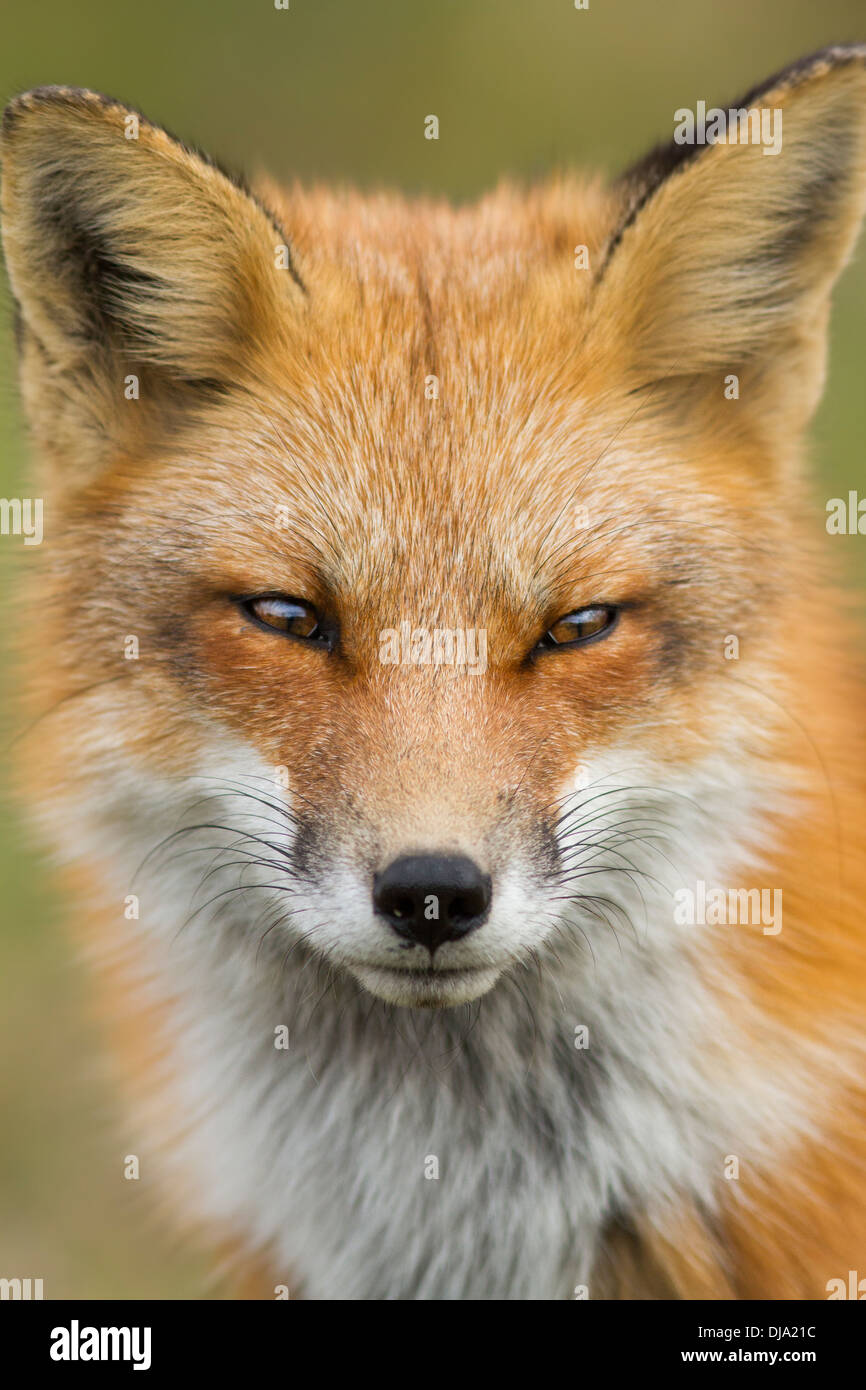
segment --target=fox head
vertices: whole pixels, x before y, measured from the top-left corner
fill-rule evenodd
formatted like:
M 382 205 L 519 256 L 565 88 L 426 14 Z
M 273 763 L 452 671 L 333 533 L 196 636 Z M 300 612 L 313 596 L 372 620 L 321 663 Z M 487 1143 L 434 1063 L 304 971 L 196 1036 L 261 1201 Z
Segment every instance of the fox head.
M 609 188 L 562 179 L 530 191 L 504 186 L 472 206 L 263 185 L 255 194 L 134 111 L 93 93 L 54 87 L 21 95 L 7 108 L 3 136 L 3 241 L 17 313 L 23 395 L 39 461 L 46 538 L 30 611 L 36 715 L 26 772 L 65 853 L 112 849 L 121 893 L 148 892 L 174 894 L 189 933 L 217 919 L 236 940 L 326 965 L 392 1005 L 458 1005 L 568 950 L 610 965 L 644 929 L 647 897 L 746 857 L 791 789 L 778 754 L 778 692 L 795 688 L 804 624 L 822 630 L 821 596 L 802 592 L 810 568 L 799 440 L 821 392 L 830 289 L 852 248 L 866 195 L 866 49 L 828 49 L 737 103 L 782 113 L 780 149 L 729 138 L 659 150 Z M 677 950 L 673 917 L 663 917 L 654 948 Z

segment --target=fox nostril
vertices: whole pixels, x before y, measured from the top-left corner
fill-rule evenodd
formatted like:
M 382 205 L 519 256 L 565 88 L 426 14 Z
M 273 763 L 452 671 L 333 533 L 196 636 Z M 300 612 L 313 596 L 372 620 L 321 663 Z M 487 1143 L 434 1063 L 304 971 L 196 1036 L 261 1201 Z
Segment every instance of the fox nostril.
M 491 881 L 473 861 L 463 856 L 411 855 L 396 860 L 374 879 L 373 900 L 375 909 L 400 936 L 427 947 L 432 954 L 441 944 L 465 936 L 481 924 L 488 912 L 492 894 Z
M 486 910 L 487 898 L 482 888 L 476 892 L 463 894 L 452 900 L 449 906 L 449 915 L 453 921 L 473 918 L 481 915 Z

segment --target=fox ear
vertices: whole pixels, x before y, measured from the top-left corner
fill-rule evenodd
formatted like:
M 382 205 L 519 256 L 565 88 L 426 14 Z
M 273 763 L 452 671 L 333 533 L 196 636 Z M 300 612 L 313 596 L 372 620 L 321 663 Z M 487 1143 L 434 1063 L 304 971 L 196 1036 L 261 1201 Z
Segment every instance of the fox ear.
M 665 398 L 689 402 L 713 392 L 722 400 L 726 376 L 737 375 L 740 400 L 759 407 L 761 419 L 780 411 L 802 426 L 821 394 L 830 289 L 852 250 L 866 200 L 866 46 L 828 49 L 779 74 L 733 105 L 732 112 L 752 112 L 749 144 L 740 128 L 735 136 L 726 110 L 726 137 L 716 124 L 717 143 L 674 143 L 653 153 L 622 179 L 623 213 L 600 269 L 595 294 L 594 332 L 605 333 L 632 390 L 651 385 Z M 683 135 L 689 135 L 686 113 L 677 112 Z
M 125 372 L 142 365 L 164 384 L 227 383 L 243 361 L 275 332 L 304 297 L 282 231 L 263 207 L 219 169 L 128 108 L 91 92 L 47 87 L 18 96 L 5 110 L 2 138 L 2 230 L 10 281 L 18 307 L 23 343 L 68 393 L 81 376 L 90 392 L 109 378 L 121 392 Z

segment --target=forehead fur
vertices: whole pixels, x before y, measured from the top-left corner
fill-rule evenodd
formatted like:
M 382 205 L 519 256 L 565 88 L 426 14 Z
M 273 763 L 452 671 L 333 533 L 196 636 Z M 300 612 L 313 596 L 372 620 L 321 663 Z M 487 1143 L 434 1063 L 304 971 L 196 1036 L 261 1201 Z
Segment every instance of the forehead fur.
M 610 555 L 612 534 L 619 532 L 619 551 L 645 553 L 647 537 L 673 529 L 657 489 L 658 466 L 670 459 L 677 428 L 644 410 L 629 430 L 636 407 L 595 337 L 588 346 L 594 269 L 620 213 L 619 194 L 574 180 L 559 180 L 529 191 L 505 185 L 471 206 L 317 189 L 262 187 L 292 245 L 293 262 L 306 290 L 305 312 L 259 343 L 254 362 L 238 361 L 236 390 L 166 438 L 148 464 L 156 500 L 162 495 L 164 472 L 182 470 L 196 500 L 190 528 L 217 540 L 220 517 L 251 523 L 244 563 L 266 583 L 269 565 L 289 559 L 303 566 L 307 593 L 318 583 L 352 594 L 359 605 L 397 577 L 401 596 L 416 607 L 454 596 L 448 585 L 460 574 L 462 592 L 513 589 L 516 602 L 541 608 L 572 575 L 566 564 L 580 550 L 588 579 Z M 695 473 L 671 477 L 666 503 L 674 511 L 695 485 Z M 646 534 L 630 545 L 625 521 L 643 515 Z M 575 251 L 587 247 L 588 268 L 575 268 Z M 700 460 L 701 448 L 690 439 L 690 461 Z
M 796 439 L 820 387 L 828 287 L 849 252 L 864 197 L 863 53 L 822 54 L 763 94 L 785 109 L 785 148 L 775 160 L 755 146 L 724 142 L 642 170 L 608 190 L 564 178 L 530 191 L 505 185 L 469 207 L 376 194 L 262 187 L 258 200 L 146 120 L 132 143 L 125 138 L 126 109 L 91 94 L 58 89 L 24 95 L 10 106 L 4 136 L 4 228 L 12 282 L 22 309 L 22 375 L 40 446 L 76 499 L 70 508 L 99 551 L 102 520 L 112 517 L 115 565 L 204 566 L 242 587 L 280 587 L 318 600 L 329 595 L 387 621 L 404 602 L 420 620 L 460 621 L 477 595 L 533 614 L 642 588 L 666 575 L 744 588 L 743 551 L 755 550 L 748 521 L 764 491 L 796 458 Z M 122 384 L 127 372 L 141 373 L 141 398 L 127 405 Z M 722 392 L 731 371 L 742 388 L 733 399 Z M 764 545 L 774 542 L 775 518 L 760 529 Z M 46 369 L 65 389 L 44 390 Z

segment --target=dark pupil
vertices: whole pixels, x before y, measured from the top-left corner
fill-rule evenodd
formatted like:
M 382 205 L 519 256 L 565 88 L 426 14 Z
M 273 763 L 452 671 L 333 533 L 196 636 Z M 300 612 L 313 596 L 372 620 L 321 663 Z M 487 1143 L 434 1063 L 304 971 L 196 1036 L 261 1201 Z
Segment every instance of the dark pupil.
M 549 635 L 555 643 L 560 644 L 577 641 L 596 634 L 604 628 L 607 622 L 607 611 L 601 607 L 584 610 L 568 615 L 555 624 L 549 631 Z
M 256 606 L 256 612 L 261 621 L 277 629 L 299 637 L 310 637 L 315 634 L 318 626 L 317 617 L 314 610 L 303 605 L 282 600 L 260 600 Z
M 288 630 L 295 635 L 304 636 L 312 636 L 315 632 L 318 625 L 314 614 L 303 610 L 299 610 L 291 615 L 288 620 Z

